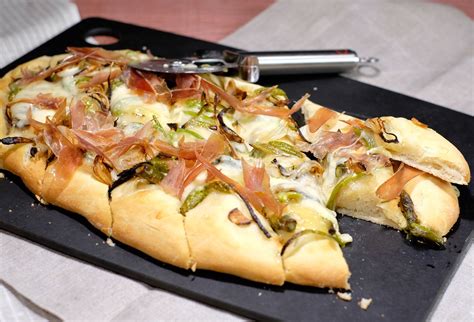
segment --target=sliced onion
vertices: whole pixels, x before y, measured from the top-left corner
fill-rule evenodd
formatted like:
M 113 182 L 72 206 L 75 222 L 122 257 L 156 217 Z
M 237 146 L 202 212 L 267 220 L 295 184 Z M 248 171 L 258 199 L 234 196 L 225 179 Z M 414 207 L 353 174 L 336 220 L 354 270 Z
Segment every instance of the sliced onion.
M 5 137 L 0 139 L 0 142 L 5 145 L 11 145 L 25 143 L 34 143 L 34 140 L 29 138 L 21 137 Z
M 97 179 L 101 182 L 109 186 L 112 185 L 113 180 L 110 171 L 110 169 L 104 164 L 103 160 L 104 160 L 102 156 L 97 155 L 94 160 L 93 168 L 93 172 L 96 179 Z
M 244 215 L 243 214 L 238 208 L 233 208 L 228 214 L 228 219 L 233 223 L 237 225 L 249 225 L 251 222 L 251 220 Z

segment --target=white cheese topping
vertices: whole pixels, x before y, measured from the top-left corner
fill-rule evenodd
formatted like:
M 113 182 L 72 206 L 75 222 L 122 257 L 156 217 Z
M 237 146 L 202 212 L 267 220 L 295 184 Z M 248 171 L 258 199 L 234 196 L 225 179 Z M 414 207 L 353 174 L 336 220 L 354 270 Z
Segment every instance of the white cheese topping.
M 68 103 L 70 102 L 76 91 L 73 78 L 72 76 L 68 76 L 57 82 L 50 82 L 43 80 L 37 81 L 28 85 L 28 86 L 19 91 L 13 100 L 28 99 L 34 99 L 40 94 L 49 94 L 54 97 L 66 97 Z M 31 103 L 17 103 L 12 105 L 10 110 L 13 122 L 16 126 L 21 128 L 29 124 L 27 120 L 27 113 L 31 108 L 32 114 L 32 118 L 40 122 L 45 122 L 47 116 L 52 117 L 57 110 L 40 108 Z
M 288 134 L 287 122 L 281 118 L 264 115 L 253 115 L 241 113 L 236 111 L 233 118 L 238 122 L 238 126 L 232 125 L 232 121 L 228 118 L 225 119 L 226 124 L 232 129 L 249 144 L 260 143 L 267 143 L 267 142 L 280 139 Z
M 179 127 L 191 119 L 192 116 L 184 113 L 184 105 L 180 104 L 176 104 L 172 107 L 160 102 L 153 101 L 148 102 L 146 99 L 135 93 L 124 84 L 114 89 L 111 100 L 111 108 L 113 115 L 119 116 L 118 117 L 117 123 L 119 127 L 124 127 L 128 124 L 134 122 L 144 124 L 153 119 L 155 115 L 164 128 L 168 123 L 176 123 Z

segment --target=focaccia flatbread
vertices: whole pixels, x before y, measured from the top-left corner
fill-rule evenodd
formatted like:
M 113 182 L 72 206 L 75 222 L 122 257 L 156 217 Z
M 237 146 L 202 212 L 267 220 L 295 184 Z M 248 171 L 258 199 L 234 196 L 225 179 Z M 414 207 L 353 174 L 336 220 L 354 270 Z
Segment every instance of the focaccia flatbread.
M 147 55 L 132 51 L 107 51 L 100 48 L 70 48 L 68 54 L 51 57 L 42 57 L 14 69 L 0 80 L 0 136 L 0 166 L 22 178 L 29 189 L 42 201 L 80 214 L 106 235 L 133 247 L 159 260 L 184 269 L 205 269 L 234 275 L 258 282 L 281 285 L 285 282 L 311 286 L 348 289 L 350 272 L 340 248 L 353 239 L 339 230 L 335 211 L 399 229 L 425 241 L 434 239 L 439 244 L 457 220 L 459 209 L 455 192 L 448 181 L 464 184 L 470 180 L 469 169 L 461 154 L 447 141 L 433 131 L 407 120 L 386 117 L 365 122 L 328 110 L 314 118 L 321 107 L 307 100 L 307 95 L 291 105 L 285 93 L 277 87 L 266 88 L 237 79 L 212 75 L 160 75 L 143 72 L 128 67 L 128 63 L 150 59 Z M 422 146 L 431 155 L 419 162 L 419 143 L 409 138 L 418 130 L 434 138 Z M 300 130 L 290 116 L 302 107 L 309 124 Z M 385 187 L 388 180 L 397 180 L 401 175 L 405 180 L 398 194 Z M 397 145 L 384 138 L 388 131 L 404 144 Z M 301 151 L 312 151 L 317 159 L 311 159 Z M 337 148 L 327 143 L 337 137 Z

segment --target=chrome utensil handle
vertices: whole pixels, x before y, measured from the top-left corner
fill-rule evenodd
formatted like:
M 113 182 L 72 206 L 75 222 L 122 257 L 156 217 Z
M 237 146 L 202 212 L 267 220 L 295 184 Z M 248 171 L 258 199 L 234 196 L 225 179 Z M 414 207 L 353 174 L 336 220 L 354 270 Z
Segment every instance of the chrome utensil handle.
M 256 81 L 260 75 L 304 74 L 323 73 L 339 73 L 346 72 L 354 68 L 361 63 L 372 63 L 378 60 L 372 57 L 367 59 L 360 58 L 355 51 L 348 49 L 337 49 L 335 50 L 303 51 L 262 52 L 244 52 L 240 53 L 241 61 L 241 74 L 249 81 Z

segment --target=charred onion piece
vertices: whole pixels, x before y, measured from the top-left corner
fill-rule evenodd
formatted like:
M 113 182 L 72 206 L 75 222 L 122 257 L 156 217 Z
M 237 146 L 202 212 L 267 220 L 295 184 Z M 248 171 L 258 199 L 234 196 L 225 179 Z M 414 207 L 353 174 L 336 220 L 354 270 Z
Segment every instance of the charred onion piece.
M 5 145 L 9 145 L 25 143 L 34 143 L 34 140 L 29 138 L 19 137 L 7 137 L 0 139 L 0 142 Z
M 234 131 L 226 125 L 223 119 L 224 114 L 230 109 L 224 108 L 218 113 L 217 118 L 223 133 L 229 140 L 234 141 L 238 143 L 243 143 L 243 139 Z
M 282 176 L 286 177 L 290 177 L 292 173 L 292 171 L 288 171 L 286 168 L 281 165 L 282 164 L 277 163 L 277 166 L 279 171 Z
M 127 181 L 134 177 L 137 169 L 143 165 L 147 163 L 145 162 L 141 162 L 143 163 L 139 163 L 128 169 L 123 171 L 119 174 L 118 175 L 118 179 L 113 182 L 109 187 L 108 191 L 108 195 L 109 201 L 111 198 L 111 194 L 113 190 Z
M 375 120 L 379 129 L 379 133 L 378 133 L 382 140 L 387 143 L 399 143 L 398 136 L 393 133 L 387 131 L 385 127 L 385 121 L 379 118 L 377 118 L 373 120 Z M 393 139 L 386 138 L 385 135 L 394 137 L 393 138 Z
M 167 123 L 168 126 L 171 130 L 176 131 L 178 128 L 178 124 L 176 123 Z
M 246 206 L 252 218 L 259 228 L 264 234 L 267 238 L 271 238 L 271 235 L 261 222 L 255 212 L 252 206 L 248 200 L 236 190 L 234 189 L 233 189 L 239 196 L 242 199 Z
M 297 224 L 297 222 L 291 215 L 287 214 L 281 217 L 273 216 L 269 218 L 270 223 L 272 228 L 275 232 L 278 230 L 282 230 L 288 232 L 294 232 L 296 228 Z
M 33 146 L 32 148 L 31 146 L 30 153 L 30 157 L 33 157 L 31 158 L 35 157 L 38 152 L 38 149 L 37 148 Z
M 237 225 L 249 225 L 251 222 L 251 220 L 244 215 L 243 214 L 238 208 L 233 208 L 228 214 L 228 219 L 233 223 Z

